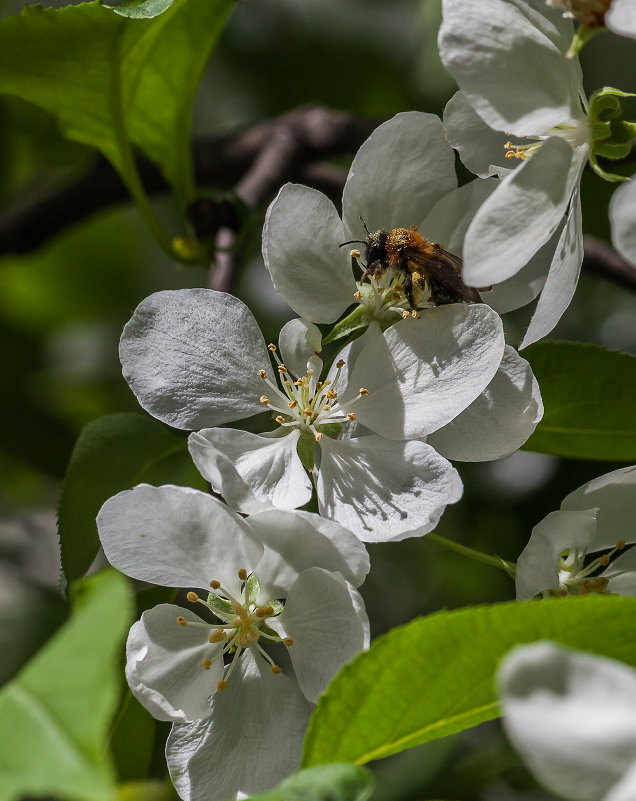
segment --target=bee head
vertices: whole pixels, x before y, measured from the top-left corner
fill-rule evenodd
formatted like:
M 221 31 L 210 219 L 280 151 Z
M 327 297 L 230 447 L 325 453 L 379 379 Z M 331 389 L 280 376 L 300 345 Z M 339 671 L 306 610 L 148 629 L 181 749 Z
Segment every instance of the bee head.
M 367 265 L 367 269 L 373 269 L 376 267 L 383 267 L 386 260 L 386 249 L 387 233 L 384 229 L 369 233 L 366 242 L 365 258 Z

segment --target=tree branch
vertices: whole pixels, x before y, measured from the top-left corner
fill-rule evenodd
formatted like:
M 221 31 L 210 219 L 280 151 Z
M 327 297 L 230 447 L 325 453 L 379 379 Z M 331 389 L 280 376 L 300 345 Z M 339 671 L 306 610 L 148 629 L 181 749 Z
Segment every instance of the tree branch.
M 608 244 L 602 240 L 586 235 L 584 239 L 584 256 L 582 268 L 587 273 L 598 275 L 628 290 L 636 291 L 636 269 L 630 265 Z

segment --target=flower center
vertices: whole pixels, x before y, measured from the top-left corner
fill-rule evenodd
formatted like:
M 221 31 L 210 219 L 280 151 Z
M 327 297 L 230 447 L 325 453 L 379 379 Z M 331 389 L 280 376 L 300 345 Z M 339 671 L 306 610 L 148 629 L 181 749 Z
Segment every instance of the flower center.
M 264 605 L 257 605 L 255 601 L 261 589 L 255 575 L 247 573 L 246 569 L 239 569 L 238 578 L 243 582 L 241 593 L 237 599 L 216 580 L 209 582 L 212 590 L 206 603 L 194 591 L 187 594 L 188 602 L 202 604 L 222 622 L 215 624 L 188 621 L 180 615 L 176 621 L 181 627 L 192 626 L 209 629 L 208 640 L 211 645 L 217 646 L 224 643 L 220 651 L 216 647 L 212 658 L 205 657 L 202 661 L 202 669 L 209 670 L 214 662 L 225 659 L 226 655 L 231 657 L 230 665 L 223 679 L 217 682 L 217 690 L 222 691 L 226 689 L 228 682 L 243 651 L 252 646 L 270 664 L 272 673 L 279 674 L 283 671 L 259 643 L 261 639 L 290 647 L 293 643 L 293 638 L 282 638 L 267 627 L 266 619 L 277 616 L 282 611 L 283 605 L 277 601 L 272 601 Z
M 358 400 L 369 395 L 368 389 L 360 388 L 357 396 L 343 404 L 338 398 L 342 383 L 341 372 L 346 363 L 341 359 L 336 363 L 337 371 L 333 380 L 317 381 L 313 370 L 308 369 L 305 375 L 295 377 L 279 358 L 276 346 L 271 343 L 268 347 L 276 361 L 280 387 L 270 380 L 265 370 L 260 370 L 258 374 L 271 390 L 270 395 L 261 395 L 260 402 L 274 411 L 279 412 L 275 419 L 280 426 L 286 428 L 299 428 L 304 432 L 311 432 L 319 443 L 324 433 L 329 434 L 330 425 L 356 421 L 356 414 L 349 409 Z
M 558 566 L 559 584 L 558 590 L 549 592 L 549 594 L 563 596 L 574 594 L 606 593 L 610 579 L 629 571 L 618 571 L 598 576 L 598 571 L 603 570 L 609 566 L 613 557 L 624 549 L 626 545 L 625 540 L 620 539 L 612 550 L 585 564 L 586 553 L 584 549 L 570 549 L 563 552 L 560 557 Z
M 563 139 L 575 148 L 588 142 L 588 121 L 585 117 L 579 120 L 560 124 L 552 128 L 544 134 L 538 134 L 523 138 L 531 139 L 528 143 L 520 144 L 509 141 L 505 143 L 504 148 L 506 152 L 505 158 L 509 160 L 514 159 L 525 160 L 539 149 L 545 140 L 554 137 L 558 137 Z

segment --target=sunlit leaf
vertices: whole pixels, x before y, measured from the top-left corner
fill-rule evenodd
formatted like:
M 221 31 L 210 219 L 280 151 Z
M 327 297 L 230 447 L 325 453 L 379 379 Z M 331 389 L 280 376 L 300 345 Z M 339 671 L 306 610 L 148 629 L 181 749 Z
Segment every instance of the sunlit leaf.
M 371 794 L 374 785 L 371 776 L 364 768 L 349 764 L 330 764 L 311 768 L 290 776 L 269 792 L 251 797 L 253 801 L 365 801 Z
M 319 700 L 305 742 L 304 767 L 337 761 L 361 764 L 437 738 L 444 737 L 498 716 L 494 677 L 499 660 L 513 645 L 544 639 L 618 659 L 636 667 L 636 640 L 633 636 L 633 623 L 636 612 L 636 599 L 616 596 L 590 596 L 542 601 L 514 602 L 434 614 L 397 628 L 373 642 L 369 651 L 360 655 L 340 672 Z

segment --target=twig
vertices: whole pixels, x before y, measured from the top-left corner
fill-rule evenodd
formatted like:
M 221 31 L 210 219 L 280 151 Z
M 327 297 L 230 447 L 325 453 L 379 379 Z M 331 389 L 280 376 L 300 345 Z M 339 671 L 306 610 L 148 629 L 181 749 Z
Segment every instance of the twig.
M 628 264 L 611 246 L 604 241 L 591 236 L 584 236 L 584 256 L 582 268 L 585 272 L 598 275 L 628 290 L 636 291 L 636 269 Z

